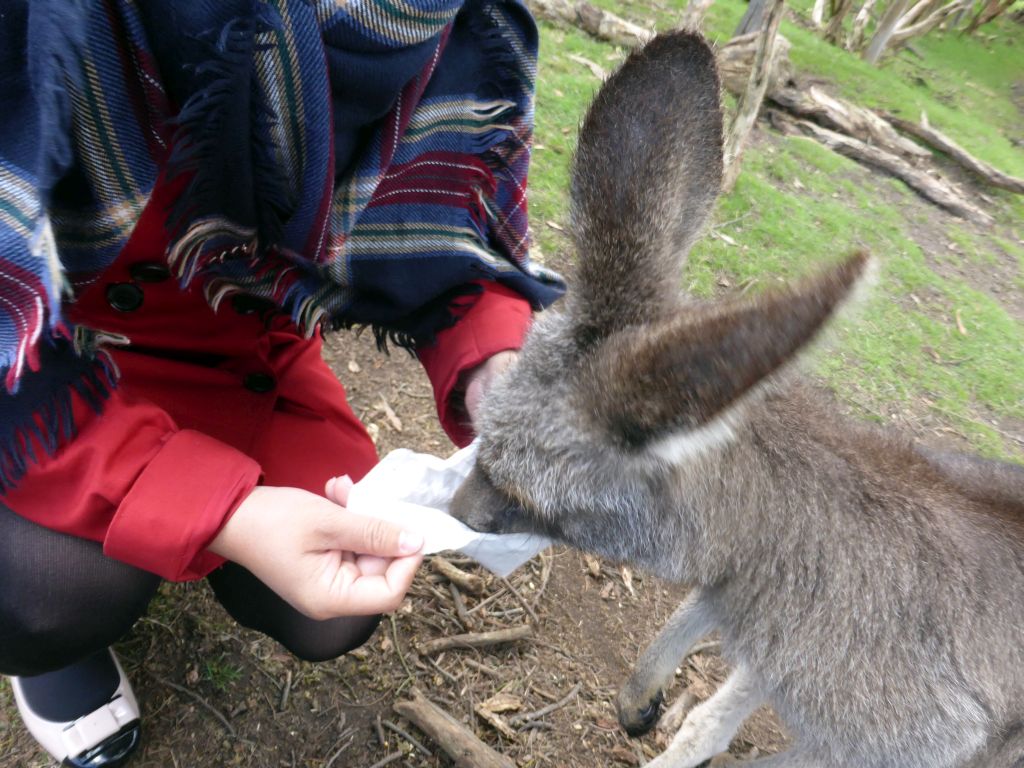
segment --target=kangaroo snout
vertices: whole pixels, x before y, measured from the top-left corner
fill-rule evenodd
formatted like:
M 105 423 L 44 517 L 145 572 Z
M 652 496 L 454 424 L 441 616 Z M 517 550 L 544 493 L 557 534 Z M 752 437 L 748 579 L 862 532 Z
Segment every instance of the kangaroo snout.
M 475 530 L 487 533 L 503 533 L 530 532 L 523 510 L 510 499 L 495 488 L 477 466 L 470 473 L 454 495 L 449 511 L 454 517 Z

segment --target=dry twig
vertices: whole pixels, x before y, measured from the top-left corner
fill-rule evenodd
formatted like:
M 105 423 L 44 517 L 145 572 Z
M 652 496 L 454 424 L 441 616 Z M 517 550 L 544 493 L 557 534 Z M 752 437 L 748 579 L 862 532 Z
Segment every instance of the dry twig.
M 189 697 L 208 711 L 222 724 L 232 738 L 237 738 L 237 733 L 233 726 L 223 713 L 211 704 L 199 694 L 147 670 L 147 673 L 156 681 L 172 689 Z
M 436 555 L 431 558 L 431 568 L 446 578 L 465 592 L 475 595 L 480 595 L 484 590 L 485 585 L 484 579 L 477 575 L 468 573 L 457 567 L 444 557 Z
M 501 577 L 502 582 L 512 593 L 530 616 L 535 625 L 539 624 L 539 618 L 531 605 L 524 597 L 506 577 Z
M 461 634 L 433 639 L 418 645 L 419 652 L 423 655 L 430 655 L 445 650 L 456 648 L 477 648 L 513 642 L 531 637 L 533 633 L 533 627 L 529 625 L 522 625 L 504 629 L 486 632 Z
M 429 750 L 407 732 L 396 724 L 390 721 L 383 721 L 383 726 L 387 728 L 400 736 L 425 755 L 430 756 L 433 755 Z
M 410 691 L 412 699 L 397 702 L 393 707 L 396 713 L 411 721 L 441 747 L 452 759 L 457 768 L 515 768 L 515 764 L 509 759 L 498 754 L 449 714 L 431 702 L 418 689 L 414 688 Z
M 516 716 L 510 719 L 510 723 L 517 724 L 521 723 L 525 726 L 567 705 L 578 695 L 582 688 L 582 683 L 577 683 L 563 698 L 534 712 Z
M 969 153 L 948 137 L 930 126 L 923 120 L 920 124 L 905 120 L 884 112 L 883 117 L 900 130 L 914 136 L 947 156 L 991 185 L 1024 195 L 1024 179 L 1013 177 L 980 160 Z
M 370 768 L 382 768 L 400 759 L 404 756 L 404 752 L 394 752 L 373 764 Z

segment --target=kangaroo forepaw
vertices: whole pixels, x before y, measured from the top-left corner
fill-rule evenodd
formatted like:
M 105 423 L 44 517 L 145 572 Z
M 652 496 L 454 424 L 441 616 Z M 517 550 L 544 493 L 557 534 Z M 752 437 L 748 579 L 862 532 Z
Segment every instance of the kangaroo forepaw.
M 630 737 L 637 737 L 646 733 L 656 724 L 660 717 L 665 695 L 660 689 L 647 703 L 645 707 L 633 707 L 624 705 L 620 703 L 619 707 L 618 718 L 621 725 Z

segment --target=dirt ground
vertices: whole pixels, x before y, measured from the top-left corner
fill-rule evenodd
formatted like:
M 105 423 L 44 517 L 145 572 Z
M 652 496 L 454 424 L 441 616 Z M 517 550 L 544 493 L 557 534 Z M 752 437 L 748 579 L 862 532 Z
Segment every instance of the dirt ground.
M 391 709 L 415 686 L 522 768 L 640 765 L 664 746 L 655 733 L 638 740 L 627 738 L 616 723 L 612 697 L 634 660 L 684 595 L 686 589 L 561 548 L 549 550 L 504 580 L 490 576 L 467 561 L 452 558 L 458 566 L 485 579 L 481 595 L 459 591 L 429 565 L 422 569 L 403 607 L 384 622 L 366 647 L 339 660 L 317 665 L 298 662 L 269 639 L 238 627 L 222 611 L 205 584 L 164 585 L 149 614 L 117 648 L 133 680 L 145 717 L 145 742 L 132 768 L 247 766 L 293 768 L 377 768 L 391 766 L 446 768 L 453 764 L 435 744 Z M 386 358 L 375 350 L 371 336 L 346 333 L 329 337 L 325 356 L 347 387 L 356 412 L 371 428 L 382 454 L 398 446 L 445 455 L 453 449 L 437 425 L 430 387 L 416 362 L 400 351 Z M 12 707 L 9 685 L 0 681 L 0 766 L 38 768 L 51 764 L 22 730 Z M 686 689 L 703 700 L 722 679 L 726 668 L 713 643 L 681 663 L 669 702 Z M 534 627 L 530 638 L 490 649 L 422 652 L 423 642 L 460 633 L 524 626 Z M 784 728 L 768 711 L 761 711 L 747 723 L 730 750 L 738 759 L 777 751 L 786 741 Z M 949 440 L 948 427 L 921 413 L 903 410 L 884 416 L 926 441 Z M 917 200 L 910 219 L 919 214 L 929 223 L 914 234 L 929 253 L 948 246 L 939 234 L 946 215 Z M 990 273 L 991 285 L 1005 291 L 1020 267 L 1007 256 L 1007 262 Z M 477 712 L 499 693 L 507 710 L 493 705 L 506 728 L 504 735 Z M 565 268 L 565 254 L 549 254 L 549 265 Z M 1019 313 L 1019 294 L 1011 302 Z M 865 170 L 862 183 L 873 183 Z

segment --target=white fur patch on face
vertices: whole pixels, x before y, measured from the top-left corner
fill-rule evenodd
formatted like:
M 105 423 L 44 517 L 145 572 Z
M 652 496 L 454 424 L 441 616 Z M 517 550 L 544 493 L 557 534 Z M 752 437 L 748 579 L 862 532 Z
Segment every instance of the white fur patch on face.
M 659 461 L 671 465 L 677 465 L 697 457 L 713 452 L 735 439 L 736 435 L 735 428 L 739 423 L 741 416 L 738 407 L 734 406 L 718 415 L 715 419 L 696 429 L 683 430 L 652 442 L 645 451 L 646 455 Z

